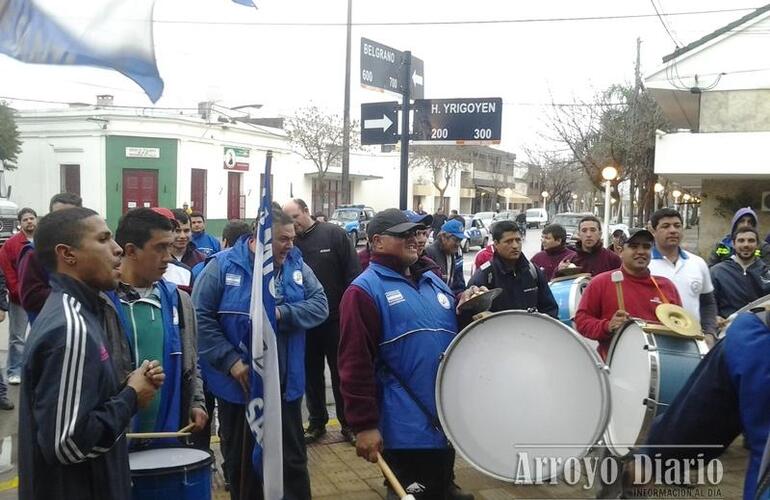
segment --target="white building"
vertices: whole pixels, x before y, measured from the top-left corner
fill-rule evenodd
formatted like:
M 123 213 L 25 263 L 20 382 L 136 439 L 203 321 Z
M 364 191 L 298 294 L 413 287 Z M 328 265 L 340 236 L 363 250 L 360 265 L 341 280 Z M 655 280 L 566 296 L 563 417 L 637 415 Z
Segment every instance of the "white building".
M 659 104 L 676 133 L 659 133 L 656 141 L 655 172 L 679 184 L 684 192 L 702 193 L 699 251 L 704 252 L 729 231 L 729 221 L 735 208 L 750 205 L 758 212 L 761 230 L 770 230 L 770 69 L 766 61 L 766 54 L 770 53 L 770 4 L 664 57 L 662 66 L 646 78 L 645 84 Z

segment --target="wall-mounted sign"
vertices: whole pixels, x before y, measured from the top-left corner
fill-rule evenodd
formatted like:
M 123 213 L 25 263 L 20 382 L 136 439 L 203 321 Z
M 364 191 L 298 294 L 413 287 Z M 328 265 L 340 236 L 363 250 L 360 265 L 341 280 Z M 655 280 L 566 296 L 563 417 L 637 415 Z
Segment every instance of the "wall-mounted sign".
M 160 148 L 136 147 L 125 147 L 125 157 L 130 158 L 151 158 L 155 159 L 160 158 Z
M 249 160 L 250 150 L 236 147 L 226 147 L 224 149 L 223 165 L 225 170 L 249 171 Z

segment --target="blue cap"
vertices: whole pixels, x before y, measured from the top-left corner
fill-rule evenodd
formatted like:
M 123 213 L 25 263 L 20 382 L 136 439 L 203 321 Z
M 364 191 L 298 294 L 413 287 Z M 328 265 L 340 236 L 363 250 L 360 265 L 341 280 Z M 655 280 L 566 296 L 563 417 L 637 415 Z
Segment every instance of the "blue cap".
M 461 240 L 465 238 L 464 228 L 462 222 L 456 219 L 451 219 L 445 223 L 441 228 L 441 232 L 447 233 Z
M 429 214 L 421 215 L 414 211 L 410 210 L 403 210 L 404 214 L 410 222 L 418 224 L 423 224 L 427 226 L 431 226 L 433 219 L 432 215 Z

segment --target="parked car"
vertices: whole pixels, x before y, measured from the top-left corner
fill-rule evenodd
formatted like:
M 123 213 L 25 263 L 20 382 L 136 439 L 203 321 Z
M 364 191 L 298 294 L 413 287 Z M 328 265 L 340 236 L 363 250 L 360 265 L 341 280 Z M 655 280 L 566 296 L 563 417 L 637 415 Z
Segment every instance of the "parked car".
M 471 246 L 477 246 L 483 249 L 488 244 L 490 236 L 489 231 L 483 221 L 483 220 L 473 215 L 467 214 L 460 215 L 465 219 L 465 233 L 466 237 L 461 243 L 461 245 L 463 252 L 467 252 Z
M 487 228 L 491 227 L 494 217 L 498 214 L 495 212 L 488 211 L 484 212 L 480 212 L 473 214 L 472 218 L 479 219 L 483 221 L 485 227 Z
M 547 224 L 549 220 L 547 211 L 543 208 L 534 208 L 526 210 L 527 228 L 533 227 L 538 228 Z
M 556 214 L 551 222 L 553 224 L 558 224 L 565 228 L 567 235 L 568 243 L 577 240 L 578 225 L 580 220 L 584 217 L 594 215 L 589 212 L 580 213 L 576 212 L 566 212 L 562 213 Z
M 350 238 L 355 246 L 358 242 L 358 240 L 365 239 L 367 223 L 374 217 L 375 212 L 373 208 L 360 204 L 354 205 L 340 205 L 337 207 L 329 220 L 330 223 L 335 224 L 343 228 Z
M 504 220 L 509 220 L 517 223 L 517 219 L 521 212 L 514 210 L 500 211 L 494 218 L 491 225 L 488 228 L 491 234 L 492 226 L 498 222 Z M 526 236 L 527 224 L 522 223 L 518 223 L 519 230 L 522 236 Z

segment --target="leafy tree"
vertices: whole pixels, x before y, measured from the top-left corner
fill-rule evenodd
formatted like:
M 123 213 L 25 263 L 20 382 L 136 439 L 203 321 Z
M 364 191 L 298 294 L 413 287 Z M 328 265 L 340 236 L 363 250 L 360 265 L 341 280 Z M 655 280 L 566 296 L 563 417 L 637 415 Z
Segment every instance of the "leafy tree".
M 14 169 L 17 167 L 16 162 L 18 154 L 21 153 L 21 143 L 15 121 L 14 112 L 5 102 L 0 101 L 0 164 L 7 169 Z

